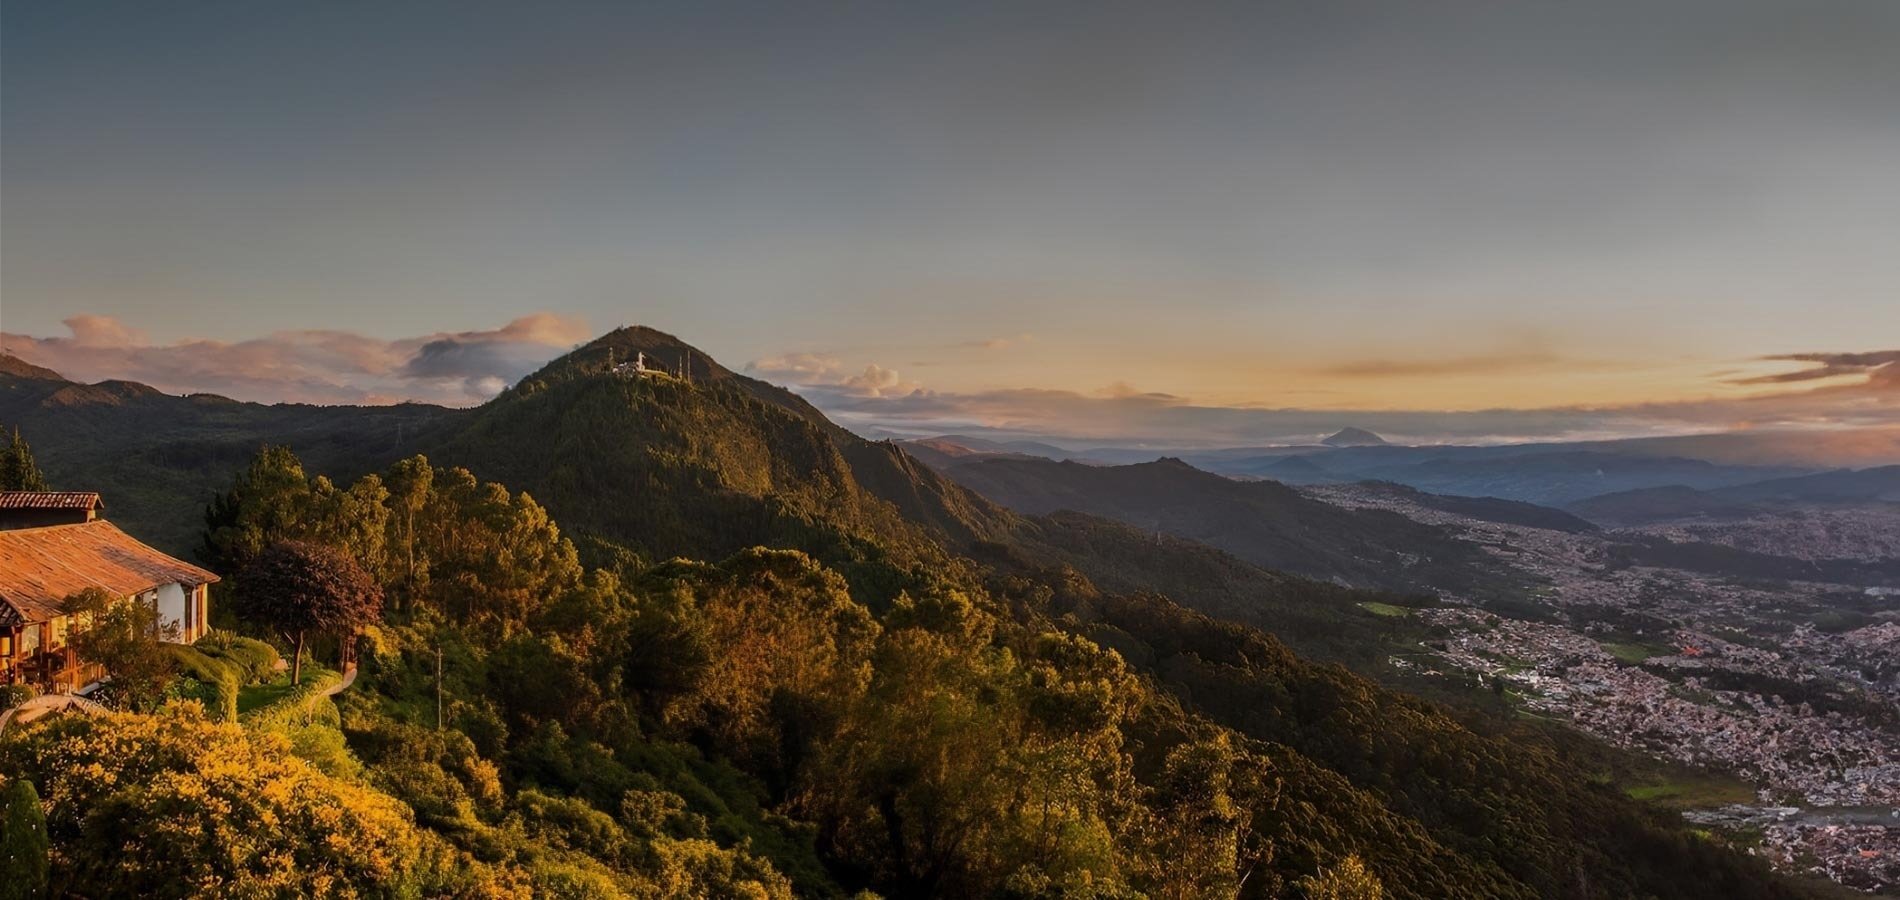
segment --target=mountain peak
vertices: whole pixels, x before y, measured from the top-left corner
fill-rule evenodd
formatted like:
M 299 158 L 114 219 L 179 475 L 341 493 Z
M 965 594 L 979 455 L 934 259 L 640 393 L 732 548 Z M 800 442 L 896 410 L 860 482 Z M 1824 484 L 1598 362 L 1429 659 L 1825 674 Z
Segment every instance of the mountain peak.
M 0 353 L 0 374 L 27 379 L 50 381 L 66 381 L 65 377 L 50 369 L 35 365 L 10 354 Z
M 1383 438 L 1374 433 L 1364 429 L 1348 426 L 1322 441 L 1323 445 L 1339 448 L 1350 447 L 1383 446 L 1388 444 Z
M 647 367 L 666 372 L 684 372 L 695 378 L 721 380 L 734 377 L 734 373 L 697 348 L 670 334 L 649 327 L 629 325 L 612 330 L 552 361 L 529 378 L 540 379 L 594 372 L 605 373 L 615 365 L 633 362 L 644 355 Z

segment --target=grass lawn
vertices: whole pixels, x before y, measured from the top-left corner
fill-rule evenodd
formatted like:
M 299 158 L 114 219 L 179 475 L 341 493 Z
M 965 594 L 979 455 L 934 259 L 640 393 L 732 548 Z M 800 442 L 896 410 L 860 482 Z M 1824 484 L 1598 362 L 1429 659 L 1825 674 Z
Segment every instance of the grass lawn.
M 1399 618 L 1411 616 L 1411 610 L 1404 607 L 1378 602 L 1360 602 L 1359 606 L 1369 612 L 1382 617 Z
M 1625 793 L 1634 799 L 1677 810 L 1714 807 L 1733 804 L 1751 804 L 1757 802 L 1756 792 L 1753 786 L 1738 779 L 1711 773 L 1680 773 L 1648 780 L 1625 787 Z
M 1661 656 L 1672 655 L 1674 651 L 1670 648 L 1658 644 L 1615 642 L 1602 642 L 1602 648 L 1620 661 L 1632 665 L 1639 665 L 1652 656 Z
M 289 672 L 279 674 L 267 683 L 240 687 L 237 700 L 237 708 L 240 715 L 272 704 L 281 700 L 292 691 Z M 314 666 L 307 666 L 303 674 L 303 681 L 307 684 L 323 676 L 329 670 Z

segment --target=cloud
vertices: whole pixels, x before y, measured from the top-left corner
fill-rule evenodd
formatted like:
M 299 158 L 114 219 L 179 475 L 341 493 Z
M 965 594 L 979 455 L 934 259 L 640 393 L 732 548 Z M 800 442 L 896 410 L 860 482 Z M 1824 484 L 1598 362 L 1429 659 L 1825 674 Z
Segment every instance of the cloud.
M 144 344 L 148 341 L 145 333 L 128 327 L 117 320 L 106 316 L 82 314 L 63 321 L 72 333 L 72 341 L 76 346 L 89 348 L 112 347 Z
M 992 350 L 999 351 L 1035 341 L 1034 334 L 1023 333 L 1012 336 L 993 337 L 988 339 L 965 342 L 956 346 L 966 348 Z
M 820 409 L 852 428 L 911 434 L 977 433 L 1068 442 L 1082 446 L 1127 445 L 1183 449 L 1309 442 L 1347 425 L 1357 425 L 1403 442 L 1491 442 L 1592 439 L 1769 427 L 1842 428 L 1900 426 L 1900 354 L 1804 354 L 1791 358 L 1833 367 L 1836 375 L 1862 374 L 1860 382 L 1811 386 L 1743 397 L 1715 395 L 1707 399 L 1607 406 L 1572 406 L 1537 409 L 1507 408 L 1468 411 L 1293 408 L 1198 404 L 1188 397 L 1144 391 L 1122 382 L 1091 393 L 1037 389 L 1013 389 L 958 393 L 921 389 L 872 395 L 819 383 L 803 391 Z
M 1355 360 L 1318 369 L 1318 374 L 1350 378 L 1420 377 L 1491 374 L 1539 369 L 1572 362 L 1554 354 L 1541 352 L 1491 354 L 1434 359 L 1389 360 L 1385 359 Z
M 868 364 L 854 374 L 847 374 L 847 368 L 841 360 L 829 354 L 800 352 L 750 361 L 745 367 L 746 371 L 763 378 L 783 382 L 800 388 L 819 389 L 841 396 L 872 398 L 898 396 L 922 389 L 918 383 L 904 380 L 898 371 L 874 364 Z
M 80 381 L 119 379 L 143 382 L 173 393 L 211 392 L 258 402 L 387 403 L 409 400 L 466 406 L 486 399 L 590 335 L 583 321 L 542 311 L 513 320 L 499 329 L 440 333 L 388 341 L 342 330 L 283 331 L 234 343 L 192 338 L 168 344 L 153 344 L 146 333 L 109 316 L 81 315 L 64 320 L 70 336 L 42 337 L 0 333 L 0 343 L 7 352 Z
M 1730 383 L 1745 385 L 1792 383 L 1863 374 L 1872 376 L 1877 372 L 1887 372 L 1884 377 L 1871 379 L 1891 381 L 1894 377 L 1894 363 L 1900 363 L 1900 350 L 1857 353 L 1811 353 L 1791 354 L 1762 357 L 1764 361 L 1809 363 L 1809 367 L 1790 372 L 1736 379 Z
M 782 380 L 797 384 L 824 383 L 835 381 L 838 374 L 844 367 L 841 361 L 831 355 L 800 352 L 750 361 L 745 367 L 747 371 L 765 378 Z

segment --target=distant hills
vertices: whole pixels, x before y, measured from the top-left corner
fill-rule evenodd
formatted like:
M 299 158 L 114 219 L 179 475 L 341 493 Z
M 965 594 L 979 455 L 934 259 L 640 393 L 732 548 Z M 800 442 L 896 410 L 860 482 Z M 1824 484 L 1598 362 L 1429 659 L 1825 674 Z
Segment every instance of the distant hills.
M 1900 465 L 1854 470 L 1843 470 L 1765 480 L 1705 490 L 1678 485 L 1608 493 L 1568 504 L 1568 510 L 1601 524 L 1631 526 L 1692 519 L 1736 518 L 1791 505 L 1826 505 L 1900 502 Z
M 142 538 L 172 553 L 189 556 L 195 550 L 206 504 L 265 443 L 291 444 L 312 468 L 340 475 L 358 475 L 417 449 L 419 436 L 467 416 L 467 411 L 417 404 L 354 407 L 245 403 L 210 394 L 174 396 L 145 385 L 123 381 L 82 384 L 0 354 L 0 425 L 21 428 L 54 486 L 82 484 L 105 495 L 109 516 L 128 525 Z
M 1134 527 L 1198 541 L 1258 565 L 1357 586 L 1419 591 L 1433 587 L 1480 592 L 1498 585 L 1481 553 L 1469 544 L 1392 512 L 1351 510 L 1321 502 L 1273 481 L 1240 482 L 1201 470 L 1173 458 L 1130 466 L 1097 466 L 1045 460 L 992 458 L 949 467 L 944 471 L 952 479 L 1015 511 L 1036 516 L 1066 510 L 1107 517 Z
M 1471 725 L 1437 706 L 1296 655 L 1257 627 L 1364 665 L 1385 653 L 1388 620 L 1361 607 L 1408 598 L 1356 591 L 1271 570 L 1268 563 L 1350 584 L 1405 586 L 1438 582 L 1483 591 L 1488 576 L 1468 543 L 1393 513 L 1342 509 L 1271 481 L 1239 482 L 1173 459 L 1115 468 L 1011 456 L 1007 447 L 936 472 L 898 445 L 853 436 L 792 393 L 734 372 L 666 333 L 630 327 L 601 336 L 475 409 L 273 406 L 169 395 L 127 384 L 83 385 L 17 367 L 0 374 L 0 422 L 25 428 L 52 480 L 106 491 L 113 517 L 176 548 L 189 542 L 209 493 L 225 486 L 261 443 L 291 445 L 314 471 L 345 480 L 416 452 L 533 494 L 591 564 L 634 571 L 674 555 L 703 560 L 756 544 L 799 549 L 840 574 L 854 604 L 915 635 L 918 652 L 879 661 L 904 671 L 917 709 L 962 717 L 967 683 L 1022 695 L 1036 728 L 1095 733 L 1108 679 L 1120 671 L 1154 692 L 1141 726 L 1105 744 L 1107 759 L 1130 755 L 1146 771 L 1183 772 L 1168 788 L 1190 798 L 1234 777 L 1166 748 L 1191 745 L 1218 754 L 1257 750 L 1272 766 L 1258 773 L 1273 798 L 1251 825 L 1274 842 L 1257 869 L 1289 882 L 1344 849 L 1362 852 L 1394 898 L 1568 896 L 1572 884 L 1602 885 L 1576 896 L 1795 897 L 1762 874 L 1762 865 L 1705 840 L 1595 780 L 1602 761 L 1514 719 Z M 598 756 L 588 771 L 606 771 L 612 755 L 554 730 L 524 740 L 564 749 L 546 777 Z M 958 608 L 979 603 L 1043 639 L 1012 647 Z M 736 781 L 728 747 L 683 745 L 705 777 Z M 582 593 L 562 603 L 609 620 L 662 601 L 637 588 L 624 611 Z M 929 776 L 876 758 L 865 764 L 880 791 Z M 1194 813 L 1185 821 L 1187 853 L 1233 812 Z M 638 782 L 580 780 L 618 804 Z M 1061 786 L 1094 793 L 1089 769 L 1069 767 Z M 620 368 L 639 353 L 668 374 L 643 375 Z M 1089 669 L 1093 645 L 1116 650 L 1113 667 Z M 1067 744 L 1025 743 L 1028 754 L 1068 753 Z M 1010 673 L 1009 680 L 975 681 L 978 666 Z M 1328 448 L 1332 454 L 1379 453 L 1407 447 Z M 1496 515 L 1531 514 L 1517 506 L 1478 503 Z M 766 619 L 792 613 L 763 606 L 746 615 Z M 902 809 L 881 816 L 903 828 Z M 781 714 L 802 724 L 800 705 Z
M 1323 445 L 1336 448 L 1374 446 L 1384 446 L 1388 443 L 1378 435 L 1366 430 L 1355 427 L 1347 427 L 1322 440 Z
M 1664 487 L 1713 490 L 1822 474 L 1842 463 L 1900 459 L 1900 429 L 1815 435 L 1809 444 L 1790 433 L 1746 433 L 1584 442 L 1477 446 L 1442 445 L 1410 446 L 1392 444 L 1370 431 L 1349 427 L 1315 445 L 1168 451 L 1123 447 L 1081 447 L 1065 449 L 1032 441 L 1004 442 L 954 436 L 907 441 L 905 446 L 926 462 L 939 467 L 995 456 L 1026 456 L 1125 465 L 1171 456 L 1210 473 L 1245 479 L 1268 479 L 1292 485 L 1315 485 L 1384 481 L 1440 495 L 1499 498 L 1557 507 L 1608 494 Z

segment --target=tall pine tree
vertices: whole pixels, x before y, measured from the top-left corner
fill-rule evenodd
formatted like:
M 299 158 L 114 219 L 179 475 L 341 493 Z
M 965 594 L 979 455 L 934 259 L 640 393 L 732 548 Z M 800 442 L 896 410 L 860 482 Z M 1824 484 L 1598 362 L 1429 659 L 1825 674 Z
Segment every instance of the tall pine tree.
M 32 454 L 31 448 L 21 436 L 16 426 L 11 432 L 7 446 L 0 450 L 0 490 L 49 491 L 49 487 Z

